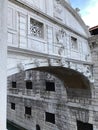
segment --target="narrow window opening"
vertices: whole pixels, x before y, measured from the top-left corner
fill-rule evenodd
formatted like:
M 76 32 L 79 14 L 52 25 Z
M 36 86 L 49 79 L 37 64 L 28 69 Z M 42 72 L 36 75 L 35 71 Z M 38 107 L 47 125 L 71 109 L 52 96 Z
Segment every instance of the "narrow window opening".
M 73 37 L 71 37 L 71 39 L 72 49 L 77 50 L 78 49 L 77 38 Z
M 11 103 L 11 109 L 15 110 L 15 103 Z
M 46 91 L 55 91 L 55 83 L 50 81 L 46 81 Z
M 26 81 L 26 89 L 32 89 L 32 81 Z
M 25 114 L 30 115 L 31 115 L 31 107 L 25 107 Z
M 55 124 L 55 114 L 46 112 L 45 115 L 45 117 L 46 121 L 51 123 Z
M 17 86 L 16 82 L 14 81 L 12 81 L 12 88 L 16 88 Z

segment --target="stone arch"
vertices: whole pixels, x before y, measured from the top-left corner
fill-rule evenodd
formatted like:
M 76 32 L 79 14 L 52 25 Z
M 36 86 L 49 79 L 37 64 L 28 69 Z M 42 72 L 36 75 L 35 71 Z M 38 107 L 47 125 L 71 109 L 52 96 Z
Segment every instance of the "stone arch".
M 87 77 L 86 77 L 82 74 L 79 72 L 69 68 L 61 67 L 54 66 L 52 67 L 42 67 L 34 68 L 34 70 L 39 70 L 40 71 L 47 72 L 54 75 L 60 79 L 62 82 L 63 80 L 63 82 L 66 87 L 73 88 L 88 89 L 90 89 L 90 82 Z
M 59 63 L 56 63 L 52 61 L 50 62 L 46 62 L 48 61 L 42 62 L 42 63 L 37 60 L 36 61 L 29 63 L 31 62 L 25 63 L 21 63 L 16 66 L 18 67 L 13 70 L 12 71 L 9 75 L 11 75 L 17 73 L 21 71 L 31 70 L 34 69 L 32 70 L 37 70 L 45 72 L 47 72 L 54 75 L 63 81 L 65 86 L 72 88 L 88 89 L 90 89 L 90 86 L 93 80 L 92 79 L 92 73 L 89 65 L 80 65 L 83 67 L 78 67 L 78 64 L 73 64 L 70 62 L 69 61 L 66 65 L 65 61 L 63 64 Z

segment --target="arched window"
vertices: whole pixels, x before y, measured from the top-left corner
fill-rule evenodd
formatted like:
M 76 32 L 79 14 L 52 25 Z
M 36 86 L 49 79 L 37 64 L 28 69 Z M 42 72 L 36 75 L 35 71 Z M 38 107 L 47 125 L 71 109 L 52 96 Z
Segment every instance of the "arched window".
M 37 123 L 36 128 L 36 130 L 40 130 L 40 127 Z

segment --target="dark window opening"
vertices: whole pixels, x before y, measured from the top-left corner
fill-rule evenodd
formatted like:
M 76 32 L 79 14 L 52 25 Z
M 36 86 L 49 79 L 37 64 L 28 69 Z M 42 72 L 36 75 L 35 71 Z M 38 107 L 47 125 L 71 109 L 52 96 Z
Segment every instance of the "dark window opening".
M 32 89 L 32 82 L 30 81 L 26 81 L 26 89 Z
M 12 88 L 16 88 L 16 82 L 14 81 L 12 81 Z
M 76 49 L 78 49 L 77 38 L 73 37 L 71 37 L 72 49 L 78 50 Z
M 77 130 L 93 130 L 93 125 L 88 123 L 80 122 L 82 121 L 77 121 Z
M 11 103 L 11 109 L 15 110 L 15 103 Z
M 55 124 L 55 114 L 50 113 L 46 112 L 45 115 L 45 120 L 48 122 Z
M 25 107 L 25 114 L 30 115 L 31 115 L 31 107 Z
M 38 125 L 36 125 L 36 130 L 40 130 L 40 126 Z
M 55 83 L 50 81 L 46 81 L 46 91 L 55 91 Z

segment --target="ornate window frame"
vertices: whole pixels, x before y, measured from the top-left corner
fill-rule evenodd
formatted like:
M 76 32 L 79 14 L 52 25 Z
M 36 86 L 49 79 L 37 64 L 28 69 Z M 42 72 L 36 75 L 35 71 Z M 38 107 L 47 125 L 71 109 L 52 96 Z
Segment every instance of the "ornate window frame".
M 28 35 L 30 38 L 36 39 L 36 38 L 41 40 L 45 40 L 45 24 L 42 19 L 40 19 L 40 17 L 34 15 L 28 15 Z M 34 33 L 36 33 L 36 32 L 39 33 L 38 35 L 35 34 L 35 36 L 31 34 L 31 31 L 30 28 L 31 28 L 31 20 L 34 20 L 34 22 L 38 22 L 38 24 L 35 23 L 35 26 L 33 31 L 35 31 Z M 40 24 L 39 26 L 41 25 L 42 26 L 42 33 L 41 36 L 38 36 L 40 33 L 39 30 L 38 30 L 40 27 L 38 27 L 38 24 Z M 37 27 L 37 28 L 36 28 Z
M 70 37 L 71 46 L 71 50 L 78 52 L 79 50 L 78 40 L 77 37 L 73 36 Z

